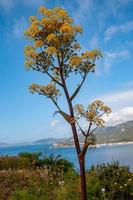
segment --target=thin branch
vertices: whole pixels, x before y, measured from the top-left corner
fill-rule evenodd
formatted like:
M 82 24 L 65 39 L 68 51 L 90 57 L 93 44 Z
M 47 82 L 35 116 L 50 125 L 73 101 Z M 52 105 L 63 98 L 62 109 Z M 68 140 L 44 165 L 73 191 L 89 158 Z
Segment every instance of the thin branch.
M 88 148 L 88 146 L 92 144 L 91 142 L 87 141 L 88 137 L 94 132 L 97 127 L 91 132 L 90 132 L 92 124 L 92 122 L 90 122 L 86 136 L 83 147 L 81 152 L 81 156 L 83 156 L 84 157 Z
M 58 111 L 62 111 L 61 110 L 54 98 L 51 98 L 51 99 L 55 105 L 57 107 Z
M 90 122 L 87 132 L 85 140 L 84 144 L 85 143 L 86 143 L 89 135 L 92 124 L 92 122 Z
M 77 121 L 76 122 L 76 123 L 83 135 L 86 137 L 86 134 L 85 133 Z
M 58 81 L 47 71 L 48 72 L 46 72 L 49 77 L 62 87 L 64 86 Z
M 87 75 L 85 73 L 81 82 L 76 89 L 70 98 L 70 102 L 71 101 L 75 98 L 82 86 L 85 80 Z
M 99 127 L 94 128 L 92 131 L 91 131 L 89 135 L 90 135 Z

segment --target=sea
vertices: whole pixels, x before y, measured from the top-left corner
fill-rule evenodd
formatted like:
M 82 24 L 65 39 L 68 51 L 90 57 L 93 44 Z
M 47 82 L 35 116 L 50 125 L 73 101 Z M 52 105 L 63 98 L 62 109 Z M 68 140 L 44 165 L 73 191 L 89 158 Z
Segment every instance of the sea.
M 96 148 L 92 148 L 87 151 L 86 160 L 86 169 L 89 169 L 92 165 L 96 165 L 104 162 L 105 163 L 109 163 L 113 161 L 118 161 L 123 165 L 129 166 L 131 172 L 132 171 L 133 173 L 133 144 L 120 144 L 118 145 L 114 144 L 116 145 L 111 145 L 101 146 Z M 64 158 L 68 160 L 74 164 L 76 170 L 78 170 L 78 162 L 75 149 L 74 147 L 62 147 L 56 148 L 51 144 L 33 144 L 29 145 L 20 145 L 8 146 L 4 146 L 0 147 L 0 156 L 9 155 L 7 156 L 17 155 L 22 152 L 43 152 L 41 153 L 47 156 L 52 155 L 56 156 L 60 155 L 62 159 L 63 158 Z

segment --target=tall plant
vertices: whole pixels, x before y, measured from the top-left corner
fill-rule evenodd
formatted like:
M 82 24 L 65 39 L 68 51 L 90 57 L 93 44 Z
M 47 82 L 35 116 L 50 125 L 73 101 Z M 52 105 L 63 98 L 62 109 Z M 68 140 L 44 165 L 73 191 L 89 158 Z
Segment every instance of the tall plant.
M 25 47 L 25 69 L 32 69 L 36 71 L 41 72 L 46 75 L 50 78 L 48 85 L 44 85 L 32 84 L 29 88 L 32 93 L 37 93 L 45 96 L 49 98 L 54 104 L 60 114 L 69 124 L 71 128 L 80 168 L 81 186 L 81 200 L 87 200 L 86 182 L 85 169 L 85 158 L 86 152 L 89 146 L 94 144 L 95 142 L 93 135 L 93 132 L 99 127 L 103 127 L 104 125 L 103 115 L 111 112 L 110 108 L 108 107 L 102 102 L 98 100 L 88 105 L 86 110 L 82 104 L 73 105 L 73 101 L 76 97 L 85 81 L 89 73 L 94 72 L 95 70 L 95 61 L 102 56 L 101 52 L 97 50 L 82 52 L 80 45 L 77 40 L 77 35 L 82 33 L 82 28 L 78 25 L 74 25 L 73 20 L 64 9 L 56 7 L 52 9 L 48 9 L 44 7 L 40 7 L 39 12 L 41 16 L 40 18 L 33 16 L 29 17 L 30 24 L 29 28 L 25 31 L 25 35 L 30 41 L 31 45 Z M 68 81 L 72 84 L 77 82 L 73 79 L 69 78 L 74 74 L 75 76 L 79 76 L 77 85 L 75 89 L 71 95 L 70 93 L 70 89 L 68 86 Z M 68 106 L 69 111 L 67 114 L 59 104 L 59 98 L 61 98 L 61 95 L 65 96 L 67 103 L 64 107 Z M 81 126 L 80 120 L 81 118 L 85 119 L 88 125 L 87 130 L 84 130 Z M 80 145 L 78 135 L 79 130 L 83 134 L 84 138 L 84 142 L 83 146 Z

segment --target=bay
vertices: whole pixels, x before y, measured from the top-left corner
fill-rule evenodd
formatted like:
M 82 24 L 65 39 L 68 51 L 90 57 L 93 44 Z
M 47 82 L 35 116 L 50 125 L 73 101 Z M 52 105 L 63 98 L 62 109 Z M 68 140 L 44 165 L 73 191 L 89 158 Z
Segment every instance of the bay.
M 131 171 L 133 172 L 133 144 L 128 144 L 116 145 L 117 144 L 110 146 L 102 146 L 97 148 L 89 149 L 86 156 L 86 168 L 89 169 L 91 165 L 95 165 L 97 164 L 110 162 L 118 160 L 121 164 L 127 165 L 129 166 Z M 61 155 L 61 157 L 66 159 L 74 163 L 76 169 L 78 170 L 78 161 L 76 156 L 76 152 L 74 147 L 65 147 L 55 148 L 51 146 L 53 145 L 47 144 L 35 144 L 33 145 L 24 145 L 10 146 L 0 147 L 0 155 L 9 155 L 9 156 L 13 155 L 17 155 L 22 152 L 42 152 L 43 154 L 49 156 L 47 155 L 53 154 L 54 156 Z

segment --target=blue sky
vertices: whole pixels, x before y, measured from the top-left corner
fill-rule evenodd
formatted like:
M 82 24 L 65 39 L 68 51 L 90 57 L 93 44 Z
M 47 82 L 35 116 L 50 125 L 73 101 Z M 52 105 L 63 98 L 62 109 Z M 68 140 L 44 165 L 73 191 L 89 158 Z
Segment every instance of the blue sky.
M 99 48 L 102 51 L 104 56 L 97 64 L 97 69 L 96 73 L 89 76 L 75 103 L 82 103 L 86 105 L 96 99 L 100 99 L 112 107 L 112 114 L 107 120 L 107 125 L 112 125 L 133 119 L 133 42 L 133 0 L 82 0 L 27 0 L 0 0 L 0 42 L 1 46 L 0 51 L 0 119 L 0 142 L 17 143 L 15 142 L 33 141 L 37 139 L 51 137 L 68 137 L 72 135 L 68 127 L 63 120 L 58 115 L 53 118 L 53 114 L 56 109 L 46 97 L 41 97 L 37 95 L 31 95 L 28 90 L 28 86 L 32 83 L 41 83 L 45 84 L 49 81 L 45 76 L 37 72 L 25 71 L 24 66 L 24 55 L 23 51 L 24 47 L 29 42 L 24 38 L 23 31 L 28 25 L 28 17 L 31 15 L 37 15 L 39 6 L 43 5 L 49 8 L 53 8 L 55 6 L 60 6 L 68 10 L 69 14 L 74 18 L 75 22 L 83 27 L 84 33 L 79 37 L 83 50 Z M 69 86 L 74 89 L 70 83 Z M 60 102 L 63 106 L 63 101 Z

